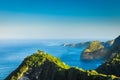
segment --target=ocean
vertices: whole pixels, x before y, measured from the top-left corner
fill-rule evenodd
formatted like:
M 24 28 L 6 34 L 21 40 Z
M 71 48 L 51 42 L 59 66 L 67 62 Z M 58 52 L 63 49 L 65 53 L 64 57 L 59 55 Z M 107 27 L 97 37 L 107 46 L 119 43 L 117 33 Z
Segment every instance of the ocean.
M 104 62 L 102 61 L 104 60 L 101 60 L 87 61 L 88 62 L 80 60 L 80 56 L 81 52 L 85 49 L 85 47 L 77 48 L 70 47 L 66 47 L 62 46 L 62 44 L 67 42 L 68 43 L 76 43 L 86 41 L 88 40 L 77 40 L 79 39 L 73 40 L 75 39 L 71 40 L 64 40 L 66 39 L 58 40 L 47 39 L 49 40 L 40 39 L 42 40 L 0 40 L 0 80 L 4 80 L 5 78 L 6 77 L 14 70 L 19 66 L 24 59 L 26 57 L 36 52 L 38 51 L 36 50 L 41 50 L 46 52 L 54 56 L 59 57 L 62 61 L 71 66 L 74 66 L 85 69 L 86 70 L 90 70 L 95 69 Z

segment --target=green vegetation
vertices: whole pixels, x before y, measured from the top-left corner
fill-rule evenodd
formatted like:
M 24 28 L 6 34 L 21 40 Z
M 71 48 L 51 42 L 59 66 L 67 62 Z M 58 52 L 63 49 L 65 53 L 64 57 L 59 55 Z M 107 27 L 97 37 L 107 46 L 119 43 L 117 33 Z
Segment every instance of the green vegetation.
M 56 66 L 60 69 L 58 70 L 62 70 L 59 68 L 69 69 L 69 66 L 64 63 L 59 60 L 61 59 L 51 56 L 51 55 L 39 50 L 38 51 L 38 52 L 32 55 L 25 58 L 23 62 L 19 67 L 20 68 L 16 69 L 17 70 L 11 73 L 13 76 L 10 76 L 12 77 L 8 80 L 17 80 L 21 78 L 23 74 L 29 70 L 29 68 L 35 67 L 39 66 L 39 67 L 45 63 L 47 61 L 54 63 L 56 65 L 58 65 Z
M 101 73 L 112 75 L 112 74 L 118 76 L 120 76 L 120 52 L 118 53 L 113 53 L 116 54 L 113 58 L 109 60 L 105 63 L 99 67 L 98 67 L 97 71 Z
M 96 69 L 98 72 L 110 75 L 113 75 L 120 76 L 120 36 L 118 36 L 114 41 L 113 45 L 111 46 L 108 52 L 109 61 L 108 59 L 107 62 L 106 62 L 100 66 Z
M 110 75 L 100 74 L 94 70 L 83 70 L 82 68 L 72 67 L 71 67 L 64 63 L 58 58 L 51 56 L 51 55 L 39 50 L 38 51 L 38 52 L 32 55 L 27 57 L 28 58 L 25 58 L 21 65 L 6 78 L 5 80 L 18 80 L 22 78 L 22 77 L 26 77 L 31 80 L 108 80 L 110 79 L 114 80 L 120 80 L 120 79 L 118 79 L 118 77 Z
M 104 48 L 104 47 L 101 43 L 100 41 L 94 41 L 90 43 L 88 47 L 83 51 L 86 53 L 88 53 L 96 51 L 100 49 Z

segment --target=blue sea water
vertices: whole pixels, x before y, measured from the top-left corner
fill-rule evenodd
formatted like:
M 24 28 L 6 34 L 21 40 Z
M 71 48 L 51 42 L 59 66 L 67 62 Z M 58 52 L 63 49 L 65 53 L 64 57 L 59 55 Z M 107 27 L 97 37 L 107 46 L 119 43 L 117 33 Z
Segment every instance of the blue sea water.
M 80 56 L 81 52 L 86 48 L 84 47 L 79 48 L 65 47 L 60 45 L 66 42 L 69 43 L 76 43 L 86 41 L 84 40 L 0 40 L 0 80 L 4 80 L 6 76 L 7 76 L 14 70 L 19 66 L 26 56 L 28 56 L 34 53 L 39 49 L 51 54 L 52 55 L 60 58 L 62 61 L 71 66 L 75 66 L 80 67 L 87 70 L 95 69 L 100 65 L 101 65 L 102 62 L 103 64 L 103 60 L 99 60 L 91 61 L 87 62 L 83 61 L 80 60 Z

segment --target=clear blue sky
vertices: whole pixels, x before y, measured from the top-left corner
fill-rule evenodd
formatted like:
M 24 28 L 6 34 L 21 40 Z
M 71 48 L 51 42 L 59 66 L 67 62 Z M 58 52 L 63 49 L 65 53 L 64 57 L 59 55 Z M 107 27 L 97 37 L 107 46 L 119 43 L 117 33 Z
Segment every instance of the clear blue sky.
M 120 36 L 120 0 L 0 0 L 0 39 L 64 39 L 69 38 L 73 39 L 90 38 L 95 38 L 93 39 L 100 38 L 109 38 L 111 39 L 117 37 L 119 34 Z

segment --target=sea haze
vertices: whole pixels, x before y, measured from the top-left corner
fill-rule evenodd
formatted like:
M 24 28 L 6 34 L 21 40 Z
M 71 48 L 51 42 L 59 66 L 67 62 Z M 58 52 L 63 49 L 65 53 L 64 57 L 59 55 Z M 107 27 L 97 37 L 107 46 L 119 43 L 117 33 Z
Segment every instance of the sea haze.
M 7 76 L 20 65 L 20 64 L 24 59 L 25 57 L 30 55 L 36 52 L 37 52 L 38 49 L 42 50 L 54 56 L 59 57 L 62 61 L 71 66 L 75 66 L 80 67 L 87 70 L 95 69 L 104 62 L 102 61 L 104 60 L 97 60 L 88 62 L 82 61 L 80 60 L 80 56 L 81 52 L 86 48 L 84 47 L 79 48 L 65 47 L 61 45 L 66 42 L 69 43 L 75 43 L 87 41 L 88 40 L 77 40 L 79 39 L 67 40 L 63 39 L 61 40 L 0 40 L 0 72 L 1 70 L 0 75 L 0 80 L 2 80 Z

